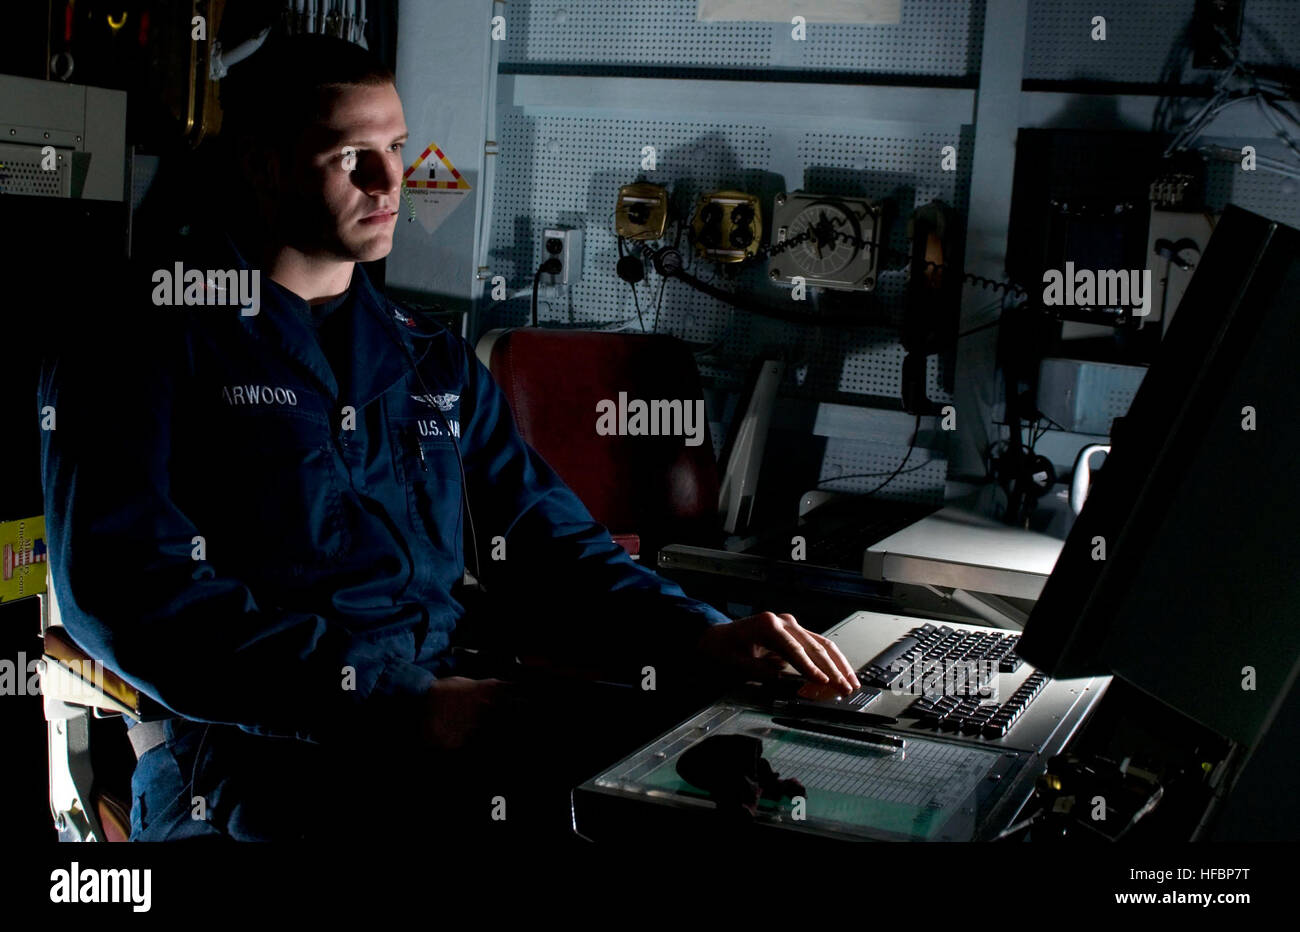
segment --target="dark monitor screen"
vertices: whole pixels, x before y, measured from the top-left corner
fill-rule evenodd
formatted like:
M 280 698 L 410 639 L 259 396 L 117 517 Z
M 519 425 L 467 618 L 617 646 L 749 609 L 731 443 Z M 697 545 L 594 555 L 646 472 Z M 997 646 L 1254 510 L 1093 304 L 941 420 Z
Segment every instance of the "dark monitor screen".
M 1055 677 L 1114 674 L 1226 737 L 1253 746 L 1269 725 L 1300 667 L 1300 232 L 1230 205 L 1221 217 L 1162 344 L 1126 416 L 1112 434 L 1112 448 L 1027 624 L 1018 650 L 1026 660 Z

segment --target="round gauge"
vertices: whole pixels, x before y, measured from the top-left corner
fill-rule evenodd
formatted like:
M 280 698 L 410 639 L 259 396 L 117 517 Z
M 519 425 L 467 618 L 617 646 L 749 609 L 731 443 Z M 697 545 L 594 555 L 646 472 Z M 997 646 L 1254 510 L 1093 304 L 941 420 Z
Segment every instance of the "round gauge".
M 843 270 L 860 252 L 859 248 L 836 234 L 845 233 L 861 241 L 862 235 L 857 218 L 842 206 L 830 201 L 818 201 L 809 205 L 798 214 L 789 225 L 787 238 L 794 238 L 807 233 L 807 238 L 785 252 L 803 276 L 810 278 L 828 278 Z

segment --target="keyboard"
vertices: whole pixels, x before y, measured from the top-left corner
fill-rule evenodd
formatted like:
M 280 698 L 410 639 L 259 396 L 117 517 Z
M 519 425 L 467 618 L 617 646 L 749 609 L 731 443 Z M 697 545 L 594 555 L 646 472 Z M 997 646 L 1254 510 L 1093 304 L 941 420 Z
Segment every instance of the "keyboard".
M 1004 703 L 982 701 L 978 698 L 945 696 L 935 699 L 920 697 L 908 707 L 908 712 L 916 716 L 918 727 L 930 727 L 949 732 L 957 732 L 964 735 L 981 735 L 988 738 L 1000 738 L 1006 736 L 1011 728 L 1048 683 L 1049 677 L 1036 670 L 1023 685 Z
M 919 694 L 905 712 L 916 717 L 918 727 L 995 738 L 1004 737 L 1051 679 L 1035 670 L 1015 692 L 1003 702 L 995 695 L 998 673 L 1017 673 L 1024 661 L 1014 652 L 1020 635 L 964 631 L 929 623 L 915 628 L 867 663 L 858 677 L 864 684 Z
M 919 682 L 928 686 L 929 679 L 942 678 L 946 693 L 966 695 L 977 694 L 991 686 L 997 673 L 1015 673 L 1024 662 L 1014 652 L 1020 636 L 961 631 L 946 626 L 928 623 L 913 629 L 866 664 L 859 674 L 859 680 L 879 687 L 909 689 Z
M 998 675 L 1017 673 L 1025 662 L 1014 652 L 1020 635 L 960 630 L 943 625 L 928 623 L 914 628 L 880 652 L 857 671 L 861 687 L 846 697 L 835 696 L 818 684 L 808 684 L 799 694 L 798 705 L 861 712 L 885 691 L 917 696 L 901 714 L 917 719 L 914 727 L 995 739 L 1005 736 L 1049 683 L 1049 676 L 1034 670 L 1008 698 L 997 697 Z

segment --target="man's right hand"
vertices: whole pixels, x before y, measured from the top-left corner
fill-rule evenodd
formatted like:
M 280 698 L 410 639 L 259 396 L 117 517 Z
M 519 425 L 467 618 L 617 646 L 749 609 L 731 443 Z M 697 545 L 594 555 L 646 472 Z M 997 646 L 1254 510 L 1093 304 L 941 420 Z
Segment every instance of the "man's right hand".
M 423 698 L 421 713 L 422 737 L 429 746 L 444 750 L 453 750 L 464 746 L 505 703 L 508 684 L 498 679 L 477 680 L 458 676 L 437 680 Z

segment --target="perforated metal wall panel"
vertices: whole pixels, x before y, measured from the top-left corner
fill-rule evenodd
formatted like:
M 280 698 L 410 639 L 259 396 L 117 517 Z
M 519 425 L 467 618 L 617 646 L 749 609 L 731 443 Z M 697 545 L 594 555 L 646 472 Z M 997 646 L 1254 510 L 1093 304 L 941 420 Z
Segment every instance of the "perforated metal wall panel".
M 1222 72 L 1193 69 L 1190 50 L 1178 51 L 1192 20 L 1196 0 L 1162 0 L 1158 3 L 1137 3 L 1126 0 L 1030 0 L 1025 78 L 1048 80 L 1085 80 L 1148 83 L 1170 80 L 1197 84 L 1215 81 Z M 1269 171 L 1243 172 L 1234 164 L 1214 162 L 1207 166 L 1206 201 L 1217 212 L 1230 202 L 1290 225 L 1300 224 L 1300 182 Z M 1249 66 L 1300 67 L 1300 3 L 1295 0 L 1250 0 L 1246 3 L 1240 55 Z M 1276 133 L 1262 117 L 1255 117 L 1249 137 L 1217 137 L 1212 122 L 1193 145 L 1214 144 L 1238 148 L 1248 143 L 1256 146 L 1260 154 L 1287 161 L 1300 171 L 1300 161 L 1274 138 Z M 1107 17 L 1107 40 L 1095 42 L 1089 37 L 1093 15 Z M 1293 138 L 1300 139 L 1300 126 L 1290 125 Z M 1250 111 L 1239 108 L 1235 113 L 1252 118 Z
M 542 258 L 540 239 L 545 226 L 578 226 L 585 231 L 583 279 L 562 298 L 543 295 L 540 320 L 566 326 L 638 326 L 632 289 L 613 274 L 618 257 L 612 224 L 617 187 L 644 178 L 677 191 L 689 204 L 699 193 L 726 187 L 758 193 L 767 222 L 776 191 L 803 190 L 890 200 L 897 206 L 887 243 L 906 253 L 905 220 L 913 209 L 937 197 L 965 213 L 969 202 L 970 158 L 959 158 L 959 172 L 941 172 L 938 151 L 950 143 L 964 155 L 974 150 L 973 127 L 925 120 L 845 125 L 810 93 L 805 118 L 796 126 L 764 112 L 761 84 L 718 119 L 695 108 L 678 118 L 640 110 L 635 81 L 612 93 L 593 94 L 591 84 L 563 84 L 574 96 L 532 94 L 525 109 L 500 96 L 495 136 L 501 146 L 494 180 L 489 263 L 515 293 L 527 289 Z M 937 77 L 970 87 L 978 80 L 985 4 L 958 0 L 905 0 L 899 26 L 810 26 L 807 42 L 792 42 L 786 24 L 696 22 L 696 0 L 662 0 L 653 4 L 604 4 L 574 0 L 520 0 L 507 7 L 507 39 L 501 51 L 501 74 L 555 73 L 583 75 L 608 67 L 639 76 L 719 77 L 718 69 L 768 70 L 770 81 L 788 74 L 793 88 L 849 72 Z M 846 330 L 782 321 L 734 309 L 673 281 L 662 290 L 654 272 L 636 290 L 645 325 L 710 349 L 699 361 L 706 382 L 725 392 L 739 387 L 749 360 L 777 348 L 789 360 L 781 396 L 874 404 L 900 395 L 904 274 L 887 261 L 874 296 L 829 294 L 800 307 L 764 278 L 765 264 L 733 279 L 728 270 L 687 256 L 690 272 L 713 284 L 810 317 L 822 312 L 861 314 L 868 326 Z M 1159 82 L 1171 51 L 1190 20 L 1195 0 L 1030 0 L 1025 79 Z M 1300 223 L 1297 182 L 1266 172 L 1244 173 L 1227 165 L 1211 165 L 1207 196 L 1216 211 L 1229 201 L 1291 224 Z M 1249 0 L 1243 50 L 1246 60 L 1262 64 L 1294 63 L 1300 55 L 1300 1 Z M 892 472 L 905 454 L 911 425 L 870 432 L 872 440 L 832 437 L 827 442 L 821 478 Z M 927 498 L 942 491 L 945 465 L 935 452 L 919 449 L 882 495 Z M 502 304 L 485 303 L 475 330 L 526 323 L 527 297 Z M 944 404 L 953 359 L 941 356 L 928 361 L 928 397 Z M 880 479 L 869 475 L 830 486 L 859 491 L 876 487 Z M 1094 15 L 1107 16 L 1107 41 L 1088 38 Z M 645 145 L 656 147 L 656 170 L 642 173 L 639 159 Z M 1261 129 L 1259 152 L 1283 158 L 1283 150 Z M 716 450 L 726 425 L 712 424 Z M 1189 51 L 1183 75 L 1192 80 Z
M 592 324 L 621 321 L 638 328 L 632 289 L 613 274 L 618 256 L 611 218 L 617 187 L 637 179 L 642 145 L 655 145 L 658 165 L 648 179 L 689 195 L 729 186 L 760 193 L 767 222 L 775 192 L 794 189 L 890 200 L 896 205 L 887 243 L 902 253 L 908 249 L 904 225 L 912 210 L 936 197 L 964 211 L 969 187 L 969 160 L 959 160 L 959 172 L 941 172 L 939 158 L 943 145 L 971 151 L 970 129 L 893 125 L 887 137 L 837 131 L 834 115 L 826 112 L 822 130 L 793 129 L 761 115 L 761 99 L 738 102 L 736 120 L 617 120 L 604 113 L 588 118 L 501 110 L 491 249 L 493 272 L 505 273 L 513 289 L 526 286 L 540 261 L 541 226 L 568 223 L 585 228 L 583 281 L 572 289 L 565 307 L 540 306 L 541 320 Z M 904 5 L 900 24 L 879 26 L 810 25 L 807 41 L 792 42 L 787 24 L 696 22 L 696 0 L 663 0 L 652 7 L 530 0 L 509 7 L 502 72 L 539 66 L 625 65 L 665 69 L 696 68 L 787 69 L 805 75 L 835 71 L 945 77 L 973 83 L 982 42 L 983 1 L 911 0 Z M 811 316 L 826 312 L 861 314 L 868 326 L 846 329 L 787 322 L 736 310 L 673 281 L 665 287 L 653 272 L 637 291 L 647 329 L 658 329 L 713 350 L 699 360 L 705 381 L 722 390 L 740 389 L 748 362 L 764 351 L 781 349 L 789 362 L 781 395 L 830 400 L 856 394 L 864 399 L 899 399 L 903 354 L 898 329 L 903 310 L 905 272 L 883 268 L 873 297 L 833 295 L 800 305 L 765 279 L 765 264 L 731 279 L 728 270 L 688 257 L 692 273 L 720 287 L 751 294 L 766 304 Z M 892 471 L 905 454 L 910 429 L 890 443 L 828 439 L 822 477 Z M 936 453 L 918 448 L 907 465 L 932 464 L 897 476 L 883 495 L 941 497 L 946 467 Z M 938 402 L 951 401 L 943 386 L 951 378 L 952 358 L 932 357 L 928 363 L 927 395 Z M 480 327 L 523 324 L 527 300 L 487 318 Z M 834 484 L 844 491 L 872 489 L 882 481 L 870 475 Z M 807 113 L 820 114 L 811 87 Z M 714 424 L 716 449 L 726 425 Z
M 618 253 L 612 218 L 617 187 L 637 179 L 642 146 L 655 144 L 658 166 L 648 177 L 672 190 L 681 187 L 695 193 L 724 187 L 763 191 L 764 220 L 769 222 L 773 192 L 789 188 L 897 201 L 899 218 L 890 228 L 889 245 L 903 253 L 908 249 L 904 222 L 913 209 L 936 197 L 964 211 L 969 184 L 969 169 L 944 173 L 939 158 L 945 144 L 969 150 L 970 139 L 959 129 L 871 136 L 793 130 L 779 125 L 549 116 L 503 110 L 491 249 L 492 273 L 505 275 L 513 290 L 528 287 L 541 260 L 541 230 L 556 223 L 581 226 L 585 232 L 582 280 L 572 288 L 564 308 L 544 296 L 538 312 L 540 322 L 595 325 L 621 322 L 639 330 L 632 288 L 615 275 Z M 875 297 L 837 296 L 828 311 L 857 313 L 876 325 L 849 329 L 789 323 L 733 309 L 676 281 L 664 285 L 654 272 L 636 289 L 646 328 L 715 348 L 700 360 L 700 372 L 711 385 L 726 390 L 740 389 L 749 361 L 764 350 L 783 349 L 789 362 L 782 395 L 829 400 L 848 394 L 898 400 L 903 354 L 897 327 L 903 312 L 905 271 L 883 271 Z M 789 291 L 766 282 L 764 265 L 744 272 L 733 284 L 722 267 L 688 256 L 692 273 L 723 288 L 751 294 L 764 304 L 813 316 L 820 312 L 791 301 Z M 906 452 L 907 433 L 896 452 L 887 445 L 831 441 L 822 476 L 892 471 Z M 889 496 L 920 488 L 928 499 L 942 494 L 945 467 L 941 463 L 900 476 L 889 485 Z M 504 306 L 489 306 L 479 329 L 526 324 L 529 301 L 521 299 Z M 928 367 L 928 395 L 937 402 L 951 401 L 943 386 L 952 359 L 932 357 Z M 783 179 L 773 169 L 776 152 L 791 152 L 808 173 Z M 873 488 L 881 480 L 865 477 L 838 485 L 847 491 Z M 914 466 L 938 454 L 918 448 L 909 464 Z
M 1191 22 L 1196 0 L 1030 0 L 1025 78 L 1047 80 L 1087 80 L 1144 83 L 1159 82 L 1167 66 L 1182 59 L 1172 54 L 1180 37 Z M 1247 0 L 1241 50 L 1245 61 L 1295 66 L 1300 62 L 1300 4 L 1293 0 Z M 1106 40 L 1097 42 L 1090 38 L 1094 15 L 1106 18 Z M 1185 53 L 1186 69 L 1171 72 L 1175 80 L 1213 73 L 1191 70 L 1191 53 Z
M 697 0 L 657 0 L 651 3 L 615 3 L 574 0 L 512 0 L 507 9 L 507 43 L 502 62 L 736 68 L 784 68 L 958 77 L 977 74 L 982 38 L 984 0 L 904 0 L 899 24 L 865 25 L 809 24 L 806 41 L 792 42 L 788 24 L 745 22 L 696 22 Z
M 1300 228 L 1300 180 L 1261 170 L 1246 173 L 1235 163 L 1216 162 L 1209 165 L 1206 180 L 1206 200 L 1209 207 L 1218 212 L 1229 202 L 1271 219 Z M 1296 159 L 1282 144 L 1264 140 L 1248 140 L 1257 147 L 1258 154 L 1289 162 L 1300 172 L 1300 159 Z M 1205 137 L 1197 141 L 1226 146 L 1234 144 L 1239 148 L 1242 141 Z M 1300 138 L 1300 128 L 1296 128 L 1295 138 Z

